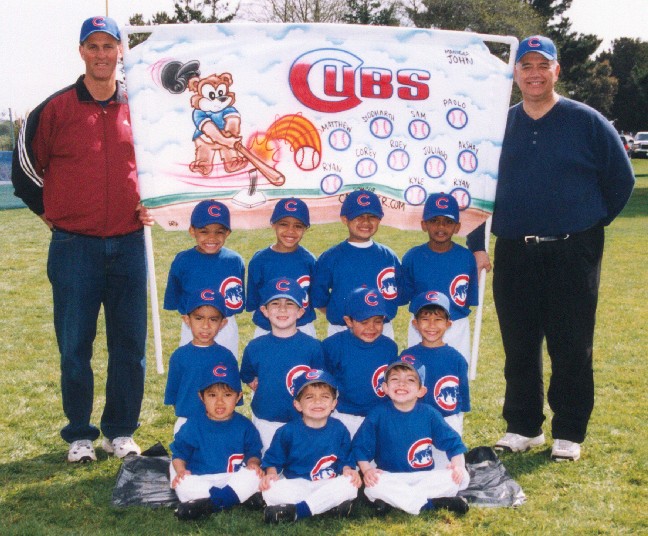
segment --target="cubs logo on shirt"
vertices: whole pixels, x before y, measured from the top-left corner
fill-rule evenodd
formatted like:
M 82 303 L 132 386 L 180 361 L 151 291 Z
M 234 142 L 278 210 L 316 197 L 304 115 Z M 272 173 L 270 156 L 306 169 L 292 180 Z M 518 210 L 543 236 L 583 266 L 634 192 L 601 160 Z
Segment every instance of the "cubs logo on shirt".
M 243 304 L 243 284 L 240 278 L 232 276 L 225 279 L 221 284 L 219 290 L 224 299 L 226 305 L 228 309 L 237 310 L 241 308 Z
M 302 306 L 305 310 L 309 305 L 310 301 L 308 292 L 310 287 L 311 279 L 309 275 L 304 275 L 297 278 L 297 281 L 304 291 L 305 293 L 305 297 L 302 302 Z
M 459 379 L 455 376 L 449 375 L 441 378 L 437 381 L 434 387 L 434 399 L 439 407 L 447 411 L 455 411 L 458 401 Z
M 333 466 L 337 461 L 337 456 L 333 454 L 320 458 L 310 473 L 311 479 L 313 481 L 323 480 L 335 478 L 337 475 Z
M 382 398 L 386 395 L 383 389 L 383 385 L 385 378 L 385 372 L 388 366 L 386 364 L 377 368 L 374 372 L 372 376 L 372 386 L 375 393 L 378 397 Z
M 232 454 L 228 459 L 227 469 L 227 473 L 233 473 L 238 471 L 243 466 L 244 454 Z
M 286 376 L 286 387 L 291 397 L 294 395 L 294 383 L 297 377 L 311 370 L 311 368 L 307 365 L 298 365 L 290 369 Z
M 408 463 L 412 468 L 417 469 L 432 468 L 434 465 L 432 450 L 433 443 L 431 438 L 424 438 L 416 441 L 408 450 Z
M 460 274 L 455 277 L 451 283 L 449 288 L 449 292 L 450 296 L 453 301 L 457 306 L 462 307 L 466 305 L 467 299 L 468 290 L 470 278 L 467 274 Z
M 383 269 L 377 276 L 377 287 L 382 295 L 387 300 L 392 300 L 396 298 L 398 294 L 395 273 L 395 268 L 392 266 Z

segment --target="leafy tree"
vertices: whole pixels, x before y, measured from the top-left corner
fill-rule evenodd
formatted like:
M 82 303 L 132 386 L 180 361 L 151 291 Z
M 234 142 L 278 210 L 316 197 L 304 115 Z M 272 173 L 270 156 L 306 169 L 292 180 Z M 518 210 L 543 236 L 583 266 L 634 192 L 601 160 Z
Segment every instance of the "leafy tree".
M 400 22 L 398 16 L 398 3 L 394 1 L 386 5 L 379 1 L 375 0 L 349 0 L 346 12 L 343 17 L 343 21 L 347 23 L 354 24 L 389 26 L 399 26 Z
M 558 18 L 563 16 L 564 12 L 568 10 L 571 6 L 573 0 L 521 0 L 526 4 L 532 7 L 543 19 L 547 21 L 547 25 L 549 25 Z
M 259 22 L 307 23 L 336 23 L 343 22 L 347 7 L 347 2 L 344 0 L 268 0 L 260 7 L 259 14 L 254 17 Z

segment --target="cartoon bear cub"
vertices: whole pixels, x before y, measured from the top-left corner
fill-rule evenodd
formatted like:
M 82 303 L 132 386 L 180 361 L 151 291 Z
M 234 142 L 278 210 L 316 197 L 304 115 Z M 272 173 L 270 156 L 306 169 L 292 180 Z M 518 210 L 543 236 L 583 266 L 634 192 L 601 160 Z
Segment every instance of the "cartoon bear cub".
M 235 145 L 241 142 L 240 131 L 240 113 L 232 106 L 235 102 L 235 94 L 229 90 L 233 82 L 231 73 L 212 74 L 204 78 L 192 77 L 188 80 L 187 88 L 193 93 L 190 100 L 191 105 L 194 110 L 192 116 L 196 129 L 193 136 L 193 140 L 195 144 L 195 160 L 188 166 L 192 172 L 198 172 L 206 176 L 212 171 L 215 154 L 219 152 L 224 164 L 225 171 L 231 173 L 244 168 L 247 164 L 247 160 L 237 152 Z

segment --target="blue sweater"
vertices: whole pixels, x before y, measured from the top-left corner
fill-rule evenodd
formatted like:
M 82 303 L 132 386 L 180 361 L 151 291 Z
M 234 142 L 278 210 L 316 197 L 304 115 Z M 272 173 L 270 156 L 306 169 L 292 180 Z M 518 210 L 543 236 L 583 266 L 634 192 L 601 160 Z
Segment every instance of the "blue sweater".
M 611 125 L 600 113 L 581 103 L 561 97 L 554 107 L 540 119 L 534 120 L 527 115 L 521 103 L 512 107 L 509 112 L 500 161 L 492 231 L 498 238 L 517 239 L 529 235 L 549 236 L 574 233 L 586 230 L 598 224 L 607 225 L 620 213 L 630 196 L 634 185 L 634 175 L 631 164 L 617 134 Z M 468 246 L 473 251 L 484 250 L 483 225 L 468 236 Z

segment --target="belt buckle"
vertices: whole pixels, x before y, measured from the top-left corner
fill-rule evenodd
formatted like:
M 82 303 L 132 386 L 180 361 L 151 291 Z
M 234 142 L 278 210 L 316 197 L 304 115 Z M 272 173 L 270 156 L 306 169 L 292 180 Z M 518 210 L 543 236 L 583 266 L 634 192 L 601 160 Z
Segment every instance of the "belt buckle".
M 524 243 L 527 244 L 539 244 L 540 242 L 540 237 L 536 235 L 528 235 L 524 237 Z

